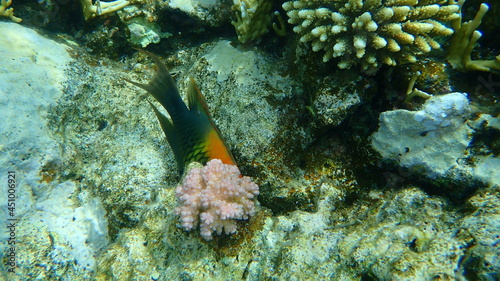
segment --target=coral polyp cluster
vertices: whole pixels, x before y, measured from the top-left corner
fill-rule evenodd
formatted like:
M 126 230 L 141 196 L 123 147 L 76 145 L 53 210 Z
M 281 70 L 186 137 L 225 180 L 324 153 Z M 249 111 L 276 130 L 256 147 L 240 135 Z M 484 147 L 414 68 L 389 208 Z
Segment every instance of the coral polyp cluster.
M 288 23 L 295 25 L 293 30 L 300 35 L 300 42 L 311 42 L 313 52 L 325 51 L 322 61 L 326 62 L 334 58 L 340 58 L 338 66 L 343 69 L 349 68 L 356 64 L 360 64 L 363 70 L 369 72 L 376 71 L 382 64 L 391 65 L 407 62 L 415 62 L 418 55 L 427 53 L 434 49 L 439 49 L 440 45 L 434 38 L 441 36 L 448 36 L 453 34 L 453 30 L 444 24 L 459 17 L 459 5 L 441 0 L 335 0 L 326 1 L 298 0 L 286 2 L 282 5 L 289 18 Z
M 176 212 L 180 215 L 182 226 L 185 230 L 191 230 L 200 224 L 200 233 L 203 238 L 208 241 L 213 239 L 212 233 L 222 234 L 223 230 L 226 234 L 231 234 L 237 231 L 236 220 L 245 220 L 256 213 L 253 198 L 259 194 L 259 187 L 249 177 L 241 176 L 240 172 L 237 166 L 222 163 L 220 159 L 212 159 L 204 166 L 196 162 L 190 164 L 181 184 L 176 187 L 175 195 L 179 201 L 179 205 Z

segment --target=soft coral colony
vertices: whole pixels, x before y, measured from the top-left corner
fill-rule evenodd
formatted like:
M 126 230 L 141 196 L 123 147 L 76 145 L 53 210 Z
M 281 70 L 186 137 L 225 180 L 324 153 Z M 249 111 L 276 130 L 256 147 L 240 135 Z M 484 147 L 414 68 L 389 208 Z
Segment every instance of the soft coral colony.
M 212 159 L 204 166 L 194 161 L 188 168 L 188 172 L 185 176 L 182 183 L 177 187 L 175 192 L 180 204 L 176 211 L 180 215 L 182 227 L 188 231 L 200 225 L 200 235 L 206 240 L 212 240 L 212 233 L 215 232 L 220 235 L 223 231 L 227 234 L 231 234 L 236 232 L 237 228 L 236 220 L 246 220 L 255 213 L 255 206 L 252 200 L 259 192 L 258 186 L 248 177 L 244 176 L 242 177 L 237 165 L 225 164 L 219 159 Z
M 181 174 L 185 171 L 182 182 L 175 191 L 180 206 L 175 210 L 180 216 L 182 227 L 186 230 L 191 230 L 200 225 L 201 236 L 206 240 L 213 239 L 212 233 L 222 234 L 223 230 L 227 234 L 235 233 L 237 229 L 236 220 L 246 220 L 255 213 L 254 197 L 259 194 L 258 186 L 248 177 L 241 175 L 232 155 L 225 144 L 208 111 L 208 105 L 192 78 L 188 90 L 188 107 L 182 100 L 166 66 L 155 56 L 150 53 L 141 51 L 150 55 L 157 65 L 159 70 L 153 79 L 147 84 L 141 84 L 127 80 L 129 82 L 149 92 L 169 113 L 170 119 L 160 113 L 154 105 L 150 103 L 172 148 Z

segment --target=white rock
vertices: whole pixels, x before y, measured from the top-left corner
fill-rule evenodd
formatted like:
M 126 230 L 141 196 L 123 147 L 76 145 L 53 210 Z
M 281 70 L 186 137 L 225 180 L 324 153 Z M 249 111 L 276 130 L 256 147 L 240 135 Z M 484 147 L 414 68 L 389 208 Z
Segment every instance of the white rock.
M 67 67 L 73 60 L 67 50 L 67 46 L 48 39 L 29 29 L 14 23 L 0 22 L 0 57 L 2 61 L 0 65 L 0 119 L 2 123 L 0 127 L 0 176 L 5 179 L 9 171 L 15 172 L 16 178 L 15 206 L 13 216 L 6 212 L 7 204 L 7 188 L 0 188 L 0 221 L 5 222 L 9 219 L 17 219 L 16 244 L 18 253 L 17 270 L 21 275 L 34 266 L 32 258 L 37 258 L 43 251 L 47 251 L 53 263 L 42 265 L 55 271 L 65 266 L 70 262 L 75 264 L 75 271 L 82 273 L 95 266 L 95 255 L 107 242 L 107 223 L 104 209 L 98 199 L 88 198 L 80 205 L 74 194 L 77 190 L 77 183 L 70 181 L 59 182 L 42 176 L 44 167 L 56 166 L 63 161 L 63 153 L 56 135 L 48 128 L 47 119 L 49 109 L 56 104 L 63 94 L 63 84 L 66 80 Z M 6 252 L 8 232 L 0 231 L 0 252 Z M 48 242 L 50 236 L 50 248 L 38 248 L 36 241 Z
M 472 129 L 467 126 L 465 119 L 470 111 L 466 95 L 461 93 L 452 93 L 445 95 L 429 98 L 420 111 L 397 110 L 385 112 L 380 115 L 380 129 L 372 136 L 372 146 L 385 158 L 393 159 L 399 162 L 401 166 L 409 168 L 417 168 L 431 178 L 444 175 L 453 168 L 457 166 L 457 159 L 464 157 L 468 145 L 471 140 Z

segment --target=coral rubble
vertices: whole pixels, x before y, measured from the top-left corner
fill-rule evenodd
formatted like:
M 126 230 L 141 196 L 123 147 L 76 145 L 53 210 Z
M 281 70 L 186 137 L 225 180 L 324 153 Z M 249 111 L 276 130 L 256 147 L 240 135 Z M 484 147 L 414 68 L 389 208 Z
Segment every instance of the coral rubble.
M 128 26 L 127 41 L 135 46 L 140 46 L 144 48 L 150 44 L 158 44 L 162 38 L 167 38 L 171 36 L 171 34 L 167 32 L 162 32 L 160 26 L 157 22 L 157 17 L 152 8 L 148 9 L 141 7 L 141 9 L 135 5 L 130 5 L 116 12 L 117 13 L 121 21 Z
M 439 0 L 428 0 L 424 1 L 410 0 L 365 0 L 317 1 L 298 0 L 285 2 L 283 6 L 289 18 L 288 22 L 296 26 L 292 29 L 300 35 L 300 42 L 311 42 L 312 50 L 316 52 L 325 51 L 323 58 L 325 62 L 335 58 L 341 58 L 337 65 L 343 70 L 359 63 L 365 72 L 375 72 L 382 64 L 394 65 L 406 62 L 415 62 L 418 55 L 424 54 L 441 47 L 435 39 L 440 36 L 448 36 L 453 33 L 453 29 L 446 27 L 446 23 L 459 17 L 459 6 L 454 4 L 444 4 Z

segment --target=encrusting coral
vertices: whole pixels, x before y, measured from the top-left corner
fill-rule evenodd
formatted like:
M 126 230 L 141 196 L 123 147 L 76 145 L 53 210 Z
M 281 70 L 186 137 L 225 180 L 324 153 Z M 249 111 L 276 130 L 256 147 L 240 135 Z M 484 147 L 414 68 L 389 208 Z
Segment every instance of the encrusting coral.
M 117 0 L 109 2 L 102 2 L 98 0 L 95 1 L 95 4 L 92 3 L 92 0 L 80 0 L 81 4 L 82 4 L 84 16 L 86 20 L 105 14 L 117 11 L 128 5 L 130 2 L 126 0 Z
M 462 18 L 460 13 L 460 17 L 452 21 L 452 27 L 455 31 L 448 50 L 448 54 L 446 58 L 454 68 L 464 72 L 467 71 L 486 71 L 488 72 L 493 70 L 500 71 L 500 54 L 493 60 L 471 60 L 471 53 L 477 41 L 482 35 L 479 31 L 475 30 L 479 27 L 484 16 L 489 9 L 488 5 L 482 3 L 474 19 L 468 22 L 462 23 Z M 465 1 L 466 0 L 450 0 L 450 3 L 456 3 L 461 9 Z
M 12 0 L 0 0 L 0 16 L 8 17 L 13 21 L 17 23 L 19 23 L 23 20 L 21 18 L 15 17 L 13 13 L 15 9 L 11 8 L 7 8 L 12 4 Z
M 346 69 L 360 63 L 363 71 L 374 73 L 382 64 L 394 65 L 406 62 L 413 62 L 417 60 L 416 56 L 427 53 L 434 49 L 439 49 L 440 45 L 434 38 L 453 34 L 453 29 L 446 27 L 445 23 L 458 18 L 459 5 L 453 4 L 447 4 L 440 0 L 348 0 L 322 1 L 298 0 L 285 2 L 283 6 L 289 18 L 288 22 L 296 26 L 292 30 L 301 35 L 300 42 L 311 42 L 313 52 L 326 51 L 322 61 L 326 62 L 334 58 L 340 57 L 338 65 L 342 69 Z
M 200 235 L 206 240 L 212 240 L 212 233 L 222 234 L 223 229 L 226 234 L 235 233 L 237 229 L 236 220 L 244 220 L 255 214 L 255 207 L 253 198 L 259 194 L 259 188 L 248 176 L 242 176 L 237 166 L 222 163 L 220 159 L 213 159 L 204 166 L 196 162 L 190 164 L 181 184 L 176 188 L 175 194 L 180 206 L 175 210 L 181 217 L 182 227 L 186 230 L 191 230 L 200 224 Z

